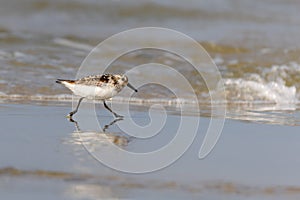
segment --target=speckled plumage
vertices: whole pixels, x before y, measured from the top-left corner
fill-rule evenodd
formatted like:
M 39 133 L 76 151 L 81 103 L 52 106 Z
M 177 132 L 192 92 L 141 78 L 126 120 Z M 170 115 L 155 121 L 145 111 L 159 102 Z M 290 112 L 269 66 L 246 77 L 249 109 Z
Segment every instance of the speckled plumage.
M 66 81 L 70 83 L 86 85 L 89 86 L 89 85 L 96 86 L 100 86 L 100 87 L 104 84 L 110 84 L 114 85 L 118 84 L 118 79 L 120 79 L 121 75 L 105 74 L 101 75 L 94 75 L 88 76 L 75 80 L 70 80 L 58 79 L 57 82 L 60 83 L 64 81 Z
M 89 76 L 79 79 L 75 81 L 75 84 L 91 85 L 95 85 L 100 86 L 104 84 L 110 84 L 114 85 L 118 84 L 118 77 L 117 79 L 116 75 L 109 74 L 105 74 L 103 75 L 95 75 Z

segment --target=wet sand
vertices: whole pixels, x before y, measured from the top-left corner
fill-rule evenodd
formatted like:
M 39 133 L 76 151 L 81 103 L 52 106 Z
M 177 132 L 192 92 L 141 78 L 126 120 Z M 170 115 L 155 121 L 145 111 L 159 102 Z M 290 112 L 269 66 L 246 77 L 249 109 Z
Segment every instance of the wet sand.
M 94 159 L 83 147 L 77 135 L 75 124 L 67 120 L 65 116 L 70 110 L 70 105 L 52 103 L 47 105 L 34 103 L 20 104 L 15 103 L 11 104 L 0 104 L 1 137 L 0 144 L 0 199 L 78 199 L 125 198 L 148 199 L 158 198 L 177 199 L 187 198 L 194 199 L 298 199 L 300 195 L 300 175 L 298 171 L 300 164 L 298 157 L 300 137 L 297 126 L 271 125 L 245 122 L 238 120 L 226 120 L 223 132 L 219 141 L 211 154 L 203 160 L 198 160 L 198 152 L 203 139 L 203 132 L 199 130 L 196 140 L 185 154 L 178 160 L 170 166 L 159 171 L 140 175 L 120 173 L 105 166 Z M 160 142 L 150 139 L 143 142 L 121 135 L 112 135 L 106 134 L 103 138 L 103 143 L 112 141 L 126 149 L 139 152 L 157 148 Z M 167 141 L 172 133 L 172 127 L 179 117 L 175 112 L 168 112 L 170 121 L 162 131 L 161 143 Z M 134 110 L 132 116 L 138 123 L 147 122 L 148 114 L 142 108 Z M 97 114 L 104 124 L 110 122 L 114 119 L 99 106 L 101 114 Z M 206 127 L 210 119 L 201 117 L 200 127 Z M 113 132 L 117 129 L 114 123 L 108 130 Z M 88 137 L 93 140 L 93 132 L 89 131 Z M 127 117 L 122 121 L 117 123 L 126 123 Z

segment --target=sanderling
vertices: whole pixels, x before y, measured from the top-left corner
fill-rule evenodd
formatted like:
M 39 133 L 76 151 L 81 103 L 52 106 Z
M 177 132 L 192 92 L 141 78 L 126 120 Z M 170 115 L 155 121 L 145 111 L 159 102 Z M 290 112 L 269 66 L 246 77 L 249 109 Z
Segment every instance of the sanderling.
M 79 100 L 75 110 L 69 113 L 68 117 L 72 118 L 72 117 L 78 110 L 79 106 L 81 102 L 84 98 L 91 99 L 102 100 L 105 108 L 111 112 L 117 119 L 123 116 L 121 116 L 111 110 L 106 104 L 105 100 L 110 98 L 114 96 L 120 92 L 125 86 L 127 86 L 136 92 L 138 91 L 128 82 L 127 76 L 123 75 L 103 74 L 105 75 L 94 75 L 85 77 L 77 80 L 73 80 L 57 79 L 56 83 L 62 84 L 69 89 L 76 95 L 81 97 Z

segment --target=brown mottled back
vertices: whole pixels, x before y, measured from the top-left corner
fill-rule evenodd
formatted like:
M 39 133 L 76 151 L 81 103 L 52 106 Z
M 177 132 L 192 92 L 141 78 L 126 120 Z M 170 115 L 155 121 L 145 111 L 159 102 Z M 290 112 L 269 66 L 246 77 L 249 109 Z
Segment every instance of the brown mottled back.
M 116 77 L 110 74 L 105 74 L 103 75 L 95 75 L 89 76 L 79 79 L 75 81 L 75 84 L 89 85 L 100 86 L 107 83 L 113 83 L 111 84 L 116 85 L 118 82 Z

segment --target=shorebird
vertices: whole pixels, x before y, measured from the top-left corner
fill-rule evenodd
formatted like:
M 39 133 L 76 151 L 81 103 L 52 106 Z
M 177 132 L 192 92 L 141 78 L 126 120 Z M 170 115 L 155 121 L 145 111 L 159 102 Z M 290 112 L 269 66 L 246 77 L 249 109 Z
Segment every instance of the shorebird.
M 128 78 L 124 75 L 112 74 L 105 74 L 101 75 L 95 75 L 84 77 L 80 79 L 74 80 L 56 79 L 56 83 L 62 84 L 73 92 L 76 96 L 81 96 L 75 109 L 69 113 L 67 117 L 71 118 L 78 110 L 80 104 L 84 98 L 91 99 L 102 100 L 105 108 L 111 112 L 116 118 L 121 118 L 122 116 L 117 114 L 110 108 L 106 104 L 105 100 L 110 98 L 114 96 L 120 92 L 125 86 L 127 86 L 136 92 L 138 91 L 128 82 Z

